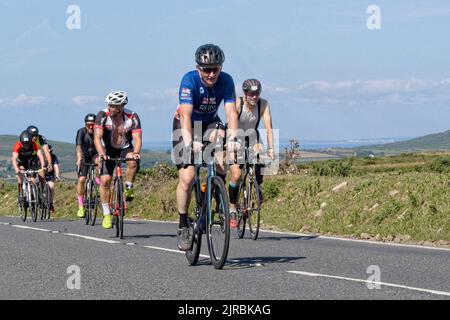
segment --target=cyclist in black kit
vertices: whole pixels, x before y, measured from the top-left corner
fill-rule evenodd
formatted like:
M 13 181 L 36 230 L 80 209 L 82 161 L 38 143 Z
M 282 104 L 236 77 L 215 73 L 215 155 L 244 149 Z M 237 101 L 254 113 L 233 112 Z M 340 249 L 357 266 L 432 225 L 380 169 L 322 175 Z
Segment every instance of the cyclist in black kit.
M 84 217 L 84 192 L 86 179 L 88 171 L 88 167 L 84 163 L 94 163 L 97 153 L 94 142 L 94 127 L 96 118 L 95 114 L 91 113 L 85 116 L 85 127 L 79 129 L 77 133 L 76 140 L 76 148 L 78 175 L 77 193 L 78 205 L 78 210 L 77 215 L 80 219 Z

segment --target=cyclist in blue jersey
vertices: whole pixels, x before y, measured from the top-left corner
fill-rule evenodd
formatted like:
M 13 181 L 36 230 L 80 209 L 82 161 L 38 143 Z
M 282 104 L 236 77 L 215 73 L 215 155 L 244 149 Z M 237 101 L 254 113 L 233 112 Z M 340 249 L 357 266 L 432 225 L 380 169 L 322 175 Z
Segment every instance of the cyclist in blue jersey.
M 196 154 L 202 151 L 203 142 L 208 141 L 213 142 L 219 135 L 227 140 L 227 150 L 234 150 L 239 147 L 236 141 L 237 133 L 237 123 L 236 98 L 234 82 L 230 75 L 222 71 L 222 65 L 225 59 L 224 53 L 218 46 L 211 44 L 206 44 L 199 47 L 195 53 L 196 69 L 187 73 L 183 76 L 179 90 L 179 104 L 173 120 L 173 146 L 172 159 L 177 165 L 179 176 L 179 181 L 176 193 L 177 207 L 179 214 L 178 243 L 178 248 L 185 251 L 190 249 L 190 230 L 188 226 L 187 215 L 192 183 L 195 175 L 194 164 L 187 155 L 192 151 Z M 217 124 L 222 122 L 218 115 L 218 108 L 223 100 L 228 125 L 227 138 L 223 126 L 215 130 Z M 216 157 L 218 175 L 225 181 L 226 172 L 222 152 L 217 152 Z

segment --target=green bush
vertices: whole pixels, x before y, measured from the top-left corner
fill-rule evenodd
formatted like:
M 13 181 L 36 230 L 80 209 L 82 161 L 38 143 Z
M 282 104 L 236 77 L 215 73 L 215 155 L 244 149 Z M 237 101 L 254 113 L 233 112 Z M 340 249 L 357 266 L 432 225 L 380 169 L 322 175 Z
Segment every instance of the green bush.
M 446 157 L 442 157 L 432 161 L 429 165 L 428 168 L 431 172 L 438 173 L 442 173 L 449 172 L 450 166 L 450 158 Z
M 272 199 L 276 197 L 280 194 L 280 186 L 278 182 L 276 181 L 266 181 L 262 186 L 263 193 L 265 198 L 268 199 Z
M 313 163 L 312 167 L 316 175 L 325 176 L 346 177 L 350 175 L 353 161 L 331 160 L 330 161 Z

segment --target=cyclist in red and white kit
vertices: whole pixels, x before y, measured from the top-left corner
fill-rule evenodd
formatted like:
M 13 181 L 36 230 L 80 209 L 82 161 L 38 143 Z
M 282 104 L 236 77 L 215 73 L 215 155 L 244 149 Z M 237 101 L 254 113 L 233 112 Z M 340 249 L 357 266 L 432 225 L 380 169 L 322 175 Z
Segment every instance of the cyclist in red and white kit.
M 40 178 L 43 180 L 45 179 L 45 162 L 43 154 L 38 145 L 34 140 L 33 142 L 33 136 L 26 131 L 23 131 L 20 136 L 18 141 L 15 144 L 13 148 L 11 160 L 12 165 L 17 176 L 18 189 L 19 195 L 18 201 L 18 205 L 21 206 L 22 200 L 22 186 L 24 177 L 20 170 L 36 169 L 34 167 L 38 160 L 40 164 L 41 170 L 39 173 Z
M 109 106 L 98 113 L 95 123 L 94 141 L 96 149 L 99 155 L 97 159 L 98 164 L 103 160 L 110 158 L 131 158 L 139 161 L 142 145 L 142 134 L 141 123 L 138 115 L 134 112 L 124 107 L 128 102 L 127 92 L 122 91 L 113 91 L 105 98 Z M 101 173 L 100 197 L 102 202 L 103 214 L 103 221 L 102 226 L 106 229 L 112 228 L 112 219 L 109 205 L 110 191 L 110 184 L 112 179 L 114 167 L 114 163 L 110 162 L 102 162 L 100 175 Z M 132 201 L 134 197 L 133 185 L 138 169 L 138 162 L 128 160 L 126 172 L 126 184 L 124 194 L 127 201 Z

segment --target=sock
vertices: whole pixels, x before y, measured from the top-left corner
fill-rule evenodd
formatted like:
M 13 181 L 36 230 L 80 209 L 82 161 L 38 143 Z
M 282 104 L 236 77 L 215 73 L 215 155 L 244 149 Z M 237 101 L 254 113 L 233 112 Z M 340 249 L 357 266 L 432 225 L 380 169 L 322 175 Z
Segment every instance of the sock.
M 236 184 L 230 182 L 229 187 L 229 193 L 230 203 L 232 204 L 236 204 L 239 190 L 239 186 Z
M 127 189 L 132 189 L 133 187 L 133 183 L 127 181 L 125 184 Z
M 78 200 L 78 204 L 80 208 L 84 206 L 84 196 L 80 195 L 82 196 L 79 195 L 77 196 Z
M 109 215 L 111 214 L 110 211 L 109 203 L 102 203 L 103 215 Z
M 101 181 L 99 177 L 96 177 L 95 180 L 97 185 L 100 185 L 101 183 Z
M 179 213 L 179 228 L 188 227 L 188 225 L 187 214 L 185 214 Z

